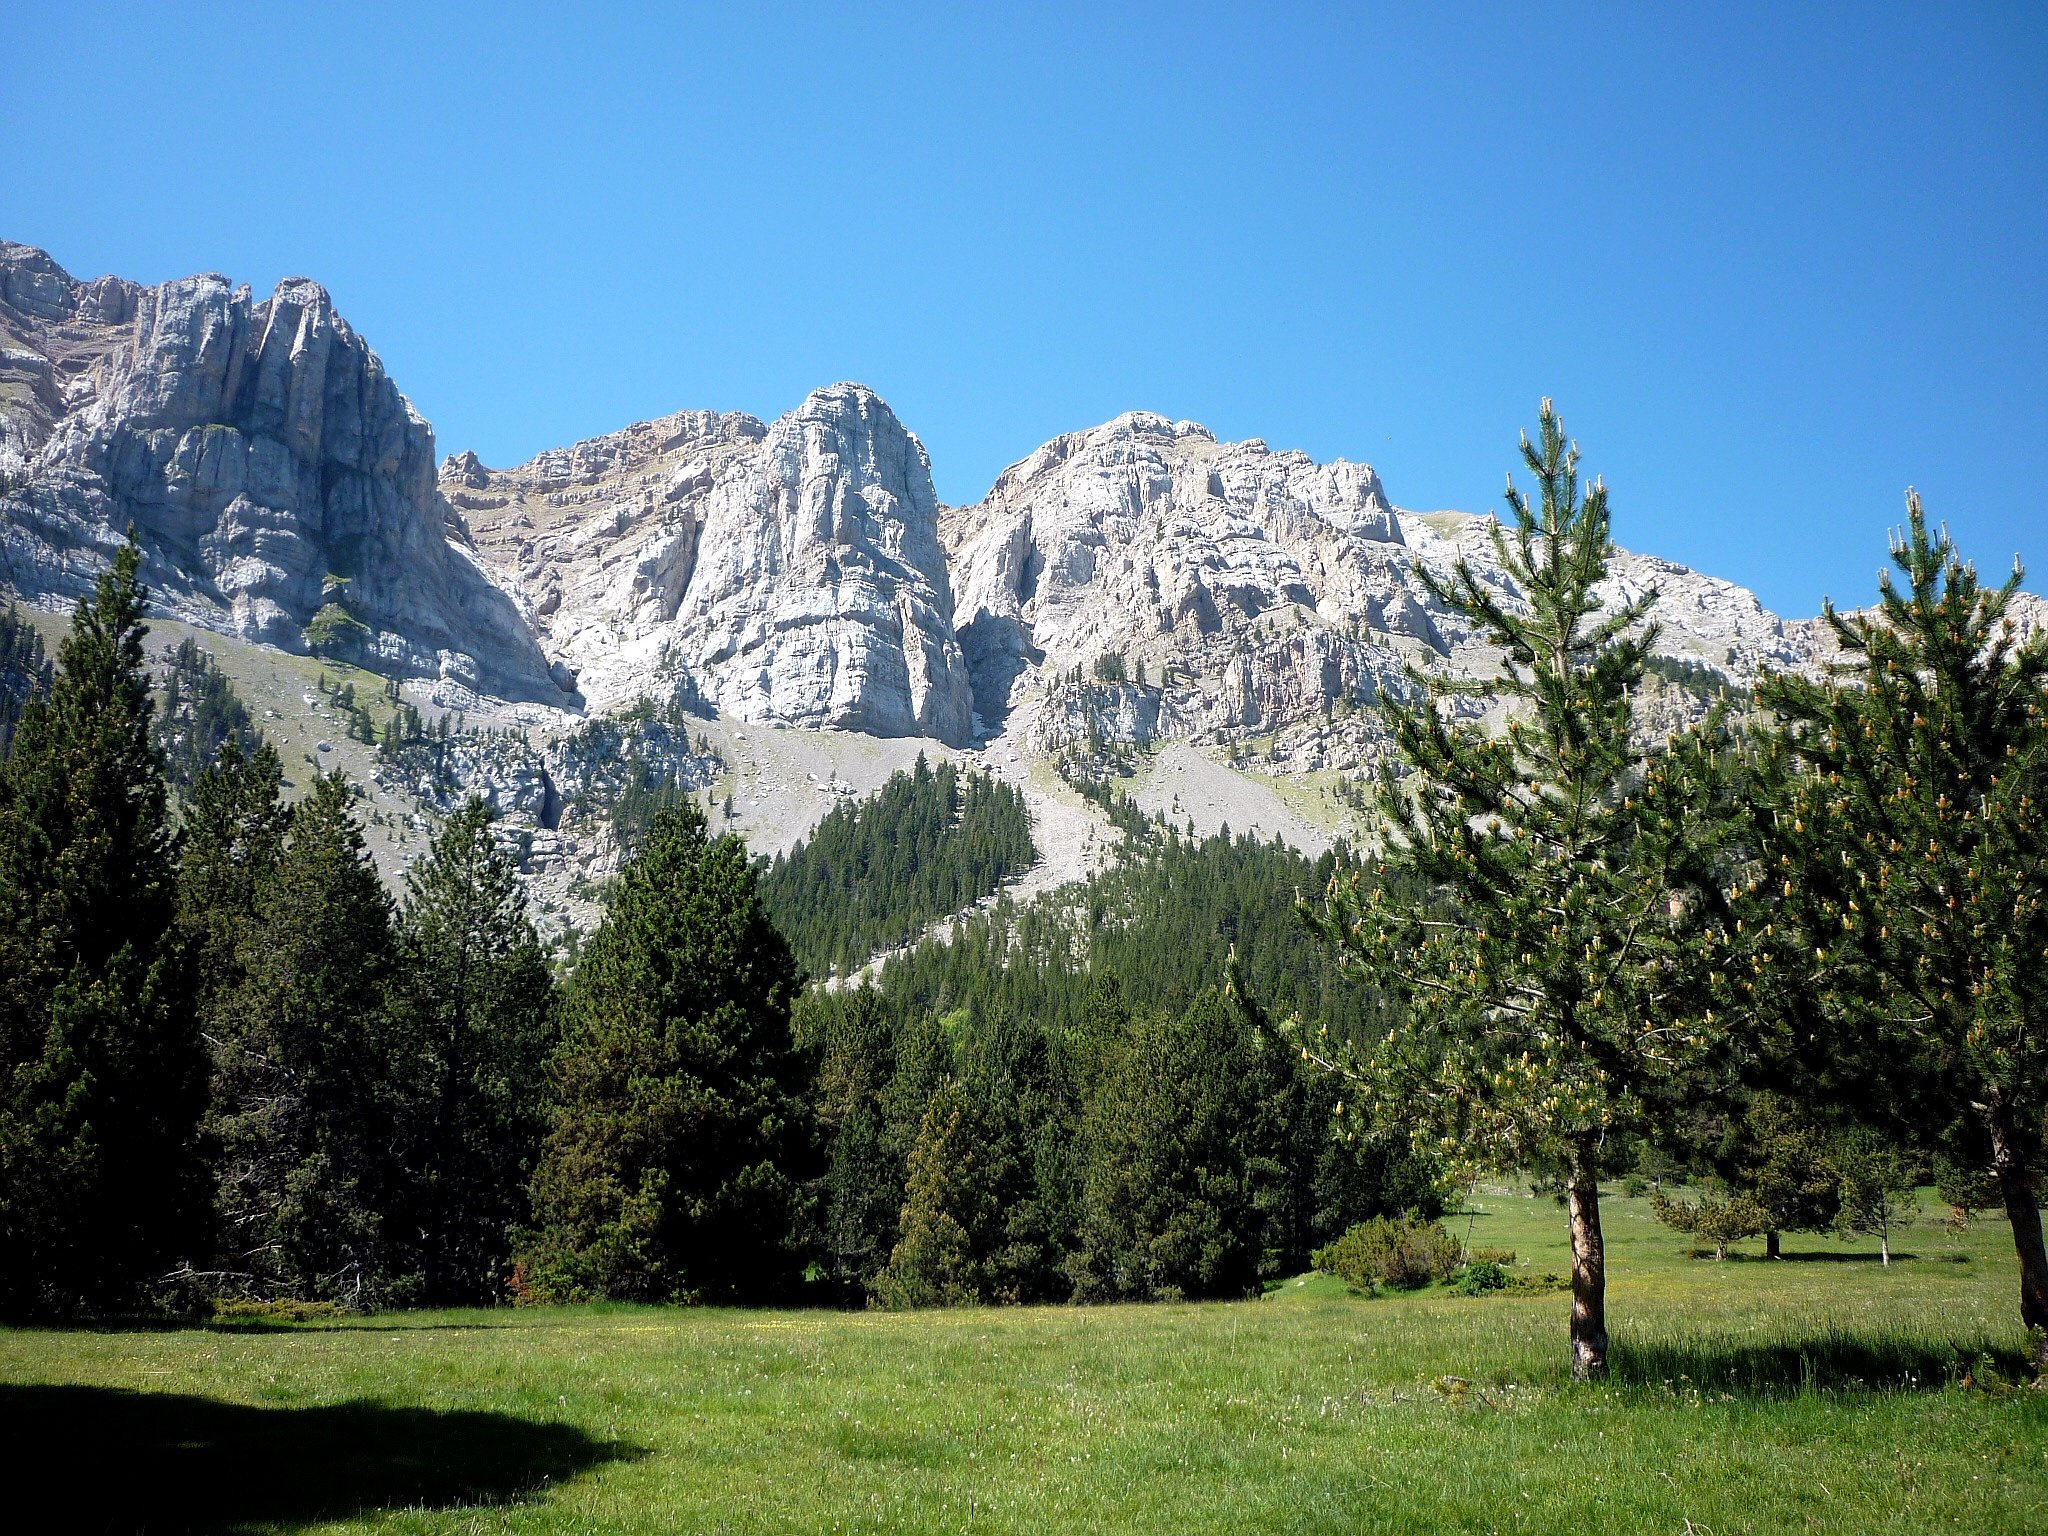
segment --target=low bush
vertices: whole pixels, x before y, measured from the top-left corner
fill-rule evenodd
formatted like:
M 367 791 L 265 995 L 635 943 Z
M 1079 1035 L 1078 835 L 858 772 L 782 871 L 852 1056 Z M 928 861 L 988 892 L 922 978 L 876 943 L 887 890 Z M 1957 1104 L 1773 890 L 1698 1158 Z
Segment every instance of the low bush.
M 212 1306 L 213 1320 L 224 1323 L 305 1322 L 340 1318 L 346 1315 L 344 1308 L 334 1301 L 310 1301 L 291 1298 L 271 1299 L 236 1299 L 217 1299 Z
M 1447 1281 L 1447 1289 L 1454 1294 L 1472 1296 L 1505 1290 L 1508 1286 L 1509 1276 L 1498 1262 L 1480 1261 L 1466 1264 L 1454 1271 Z
M 1461 1245 L 1438 1221 L 1415 1217 L 1381 1217 L 1353 1226 L 1336 1241 L 1316 1251 L 1311 1257 L 1316 1270 L 1334 1275 L 1357 1289 L 1412 1289 L 1449 1275 L 1462 1263 Z

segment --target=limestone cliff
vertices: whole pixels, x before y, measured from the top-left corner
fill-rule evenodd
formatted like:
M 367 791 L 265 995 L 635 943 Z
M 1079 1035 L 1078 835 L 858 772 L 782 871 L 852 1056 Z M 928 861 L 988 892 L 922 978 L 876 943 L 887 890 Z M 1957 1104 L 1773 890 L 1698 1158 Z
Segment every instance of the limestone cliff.
M 162 610 L 199 625 L 295 651 L 318 642 L 394 671 L 445 677 L 477 691 L 555 701 L 562 696 L 517 609 L 481 567 L 464 525 L 436 490 L 434 436 L 317 283 L 288 278 L 263 302 L 214 273 L 144 287 L 114 279 L 77 283 L 40 250 L 0 243 L 0 581 L 32 600 L 64 600 L 89 586 L 131 524 L 146 553 L 145 578 Z
M 442 466 L 442 489 L 472 521 L 481 550 L 506 572 L 550 654 L 569 665 L 593 707 L 608 707 L 643 695 L 697 697 L 743 720 L 965 742 L 972 732 L 968 673 L 953 632 L 953 607 L 928 459 L 922 446 L 872 390 L 842 383 L 816 392 L 770 426 L 746 415 L 687 412 L 547 453 L 511 470 L 492 471 L 467 454 Z

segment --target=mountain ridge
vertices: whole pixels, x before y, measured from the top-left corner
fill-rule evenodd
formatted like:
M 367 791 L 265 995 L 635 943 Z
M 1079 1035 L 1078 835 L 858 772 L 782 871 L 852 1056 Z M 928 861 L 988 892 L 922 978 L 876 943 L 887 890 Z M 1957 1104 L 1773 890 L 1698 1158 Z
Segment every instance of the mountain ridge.
M 53 611 L 90 586 L 132 523 L 143 545 L 155 612 L 242 647 L 241 675 L 280 677 L 264 694 L 270 719 L 305 712 L 303 739 L 330 734 L 332 708 L 304 686 L 312 651 L 361 668 L 423 714 L 497 730 L 420 762 L 359 763 L 390 827 L 410 827 L 474 791 L 496 804 L 562 924 L 588 920 L 592 887 L 620 857 L 604 797 L 649 774 L 690 786 L 760 847 L 784 847 L 847 793 L 867 793 L 919 750 L 976 758 L 1027 793 L 1044 864 L 1024 883 L 1037 890 L 1093 868 L 1121 836 L 1077 785 L 1118 773 L 1142 807 L 1201 827 L 1254 828 L 1317 853 L 1334 837 L 1368 835 L 1357 777 L 1390 757 L 1377 699 L 1406 687 L 1410 667 L 1483 679 L 1497 660 L 1421 580 L 1463 559 L 1515 600 L 1493 552 L 1491 515 L 1400 508 L 1371 466 L 1219 437 L 1197 423 L 1139 410 L 1051 439 L 1006 468 L 977 503 L 941 505 L 924 445 L 871 388 L 848 381 L 823 387 L 771 422 L 740 412 L 681 410 L 493 468 L 465 449 L 436 459 L 434 434 L 316 282 L 286 278 L 264 301 L 213 273 L 148 287 L 109 277 L 81 283 L 35 248 L 0 242 L 0 589 Z M 1746 688 L 1767 668 L 1820 666 L 1831 644 L 1820 620 L 1783 620 L 1737 584 L 1624 548 L 1605 589 L 1615 603 L 1656 584 L 1667 674 L 1648 685 L 1641 719 L 1655 733 L 1699 717 L 1715 680 Z M 2021 625 L 2042 624 L 2048 605 L 2029 597 Z

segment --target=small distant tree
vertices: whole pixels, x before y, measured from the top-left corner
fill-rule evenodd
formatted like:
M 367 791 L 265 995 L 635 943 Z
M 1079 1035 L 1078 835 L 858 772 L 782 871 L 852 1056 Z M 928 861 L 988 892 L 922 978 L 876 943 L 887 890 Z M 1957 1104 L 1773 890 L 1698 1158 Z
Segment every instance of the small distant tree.
M 1769 884 L 1777 921 L 1797 934 L 1813 983 L 1787 996 L 1800 1005 L 1780 1045 L 1848 1102 L 1857 1082 L 1880 1078 L 1899 1086 L 1881 1103 L 1856 1095 L 1857 1107 L 1893 1140 L 1957 1151 L 1997 1180 L 2019 1261 L 2021 1323 L 2033 1331 L 2036 1369 L 2048 1370 L 2048 1260 L 2039 1207 L 2048 1114 L 2048 989 L 2041 985 L 2048 925 L 2048 631 L 2021 642 L 2009 614 L 2022 574 L 1987 589 L 1944 533 L 1930 533 L 1919 497 L 1908 492 L 1908 525 L 1891 550 L 1900 581 L 1883 575 L 1875 611 L 1849 615 L 1823 610 L 1843 660 L 1827 679 L 1777 676 L 1759 692 L 1783 723 L 1782 747 L 1798 770 L 1783 787 L 1768 823 Z
M 1780 1233 L 1831 1231 L 1838 1213 L 1839 1197 L 1827 1131 L 1782 1094 L 1761 1093 L 1753 1097 L 1731 1125 L 1722 1161 L 1728 1186 L 1754 1203 L 1766 1220 L 1767 1257 L 1780 1257 Z
M 1891 1263 L 1891 1238 L 1894 1231 L 1911 1224 L 1919 1212 L 1914 1162 L 1904 1152 L 1868 1127 L 1847 1132 L 1836 1144 L 1834 1156 L 1840 1203 L 1837 1225 L 1846 1234 L 1879 1237 L 1883 1265 Z
M 1651 1211 L 1661 1222 L 1679 1232 L 1713 1243 L 1716 1260 L 1725 1260 L 1730 1244 L 1759 1236 L 1771 1230 L 1771 1216 L 1759 1201 L 1746 1193 L 1723 1189 L 1703 1191 L 1691 1202 L 1674 1199 L 1660 1190 L 1651 1193 Z
M 1522 448 L 1541 495 L 1535 507 L 1509 482 L 1512 529 L 1495 531 L 1496 554 L 1514 597 L 1461 562 L 1446 580 L 1420 570 L 1432 593 L 1502 652 L 1500 679 L 1468 683 L 1411 673 L 1411 699 L 1387 699 L 1387 718 L 1412 778 L 1383 773 L 1379 799 L 1390 829 L 1379 878 L 1334 880 L 1324 908 L 1304 910 L 1312 927 L 1358 976 L 1408 1005 L 1408 1023 L 1350 1048 L 1315 1039 L 1306 1048 L 1358 1080 L 1352 1112 L 1411 1128 L 1431 1149 L 1463 1163 L 1527 1168 L 1565 1190 L 1574 1266 L 1570 1338 L 1575 1377 L 1606 1371 L 1605 1256 L 1597 1188 L 1712 1060 L 1744 980 L 1710 962 L 1731 926 L 1721 880 L 1718 748 L 1712 732 L 1694 733 L 1654 752 L 1639 743 L 1633 706 L 1655 629 L 1646 623 L 1654 591 L 1604 613 L 1598 590 L 1612 553 L 1607 492 L 1597 481 L 1582 494 L 1576 451 L 1546 400 L 1537 441 Z M 1506 731 L 1493 734 L 1437 708 L 1447 694 L 1497 694 L 1509 709 Z
M 47 694 L 51 680 L 51 671 L 39 634 L 11 604 L 0 608 L 0 760 L 8 755 L 20 717 L 29 700 Z

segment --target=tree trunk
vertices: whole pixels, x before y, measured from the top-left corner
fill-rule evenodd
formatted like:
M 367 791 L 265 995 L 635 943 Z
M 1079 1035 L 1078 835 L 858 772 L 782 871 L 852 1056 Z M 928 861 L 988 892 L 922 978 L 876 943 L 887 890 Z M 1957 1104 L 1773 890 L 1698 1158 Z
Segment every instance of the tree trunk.
M 1767 1243 L 1766 1258 L 1777 1261 L 1781 1256 L 1781 1235 L 1779 1231 L 1774 1229 L 1767 1233 Z
M 1998 1115 L 1993 1117 L 1991 1128 L 1994 1164 L 2019 1259 L 2021 1282 L 2021 1321 L 2032 1333 L 2033 1366 L 2038 1375 L 2048 1378 L 2048 1249 L 2044 1249 L 2043 1228 L 2037 1194 L 2011 1130 Z
M 1605 1319 L 1605 1283 L 1604 1242 L 1600 1223 L 1598 1182 L 1591 1175 L 1574 1175 L 1568 1190 L 1573 1263 L 1570 1331 L 1573 1377 L 1579 1380 L 1596 1380 L 1606 1375 L 1609 1340 Z

